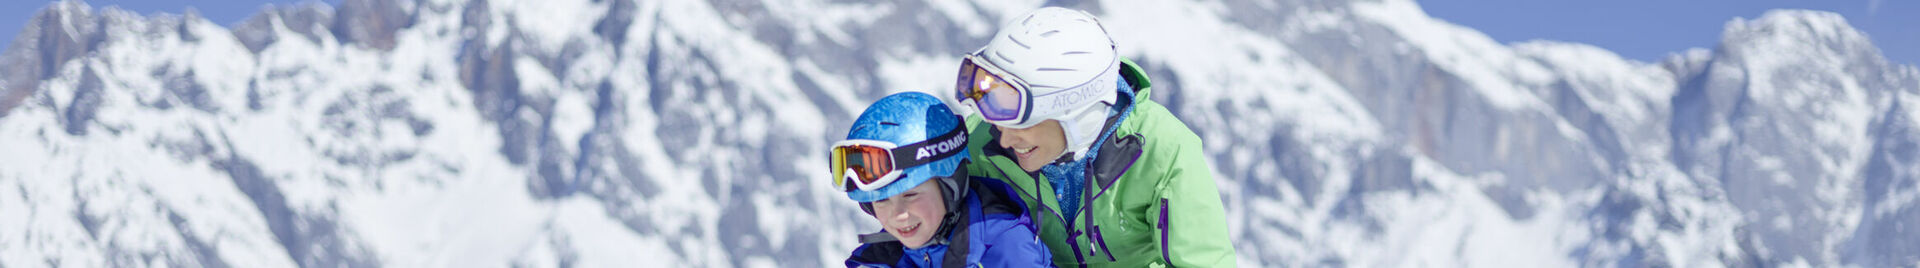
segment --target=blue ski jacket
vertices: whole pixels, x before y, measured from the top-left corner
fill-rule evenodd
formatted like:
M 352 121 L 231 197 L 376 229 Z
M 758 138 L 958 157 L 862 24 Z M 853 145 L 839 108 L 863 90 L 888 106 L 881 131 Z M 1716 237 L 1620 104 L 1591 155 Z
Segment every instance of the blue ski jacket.
M 965 222 L 964 228 L 952 228 L 945 234 L 947 243 L 938 243 L 915 249 L 908 249 L 897 241 L 868 242 L 857 248 L 845 262 L 846 267 L 910 268 L 915 267 L 1053 267 L 1051 253 L 1035 234 L 1037 229 L 1028 218 L 1024 201 L 1011 195 L 1013 188 L 997 180 L 976 177 L 969 180 L 965 203 L 966 213 L 956 222 Z

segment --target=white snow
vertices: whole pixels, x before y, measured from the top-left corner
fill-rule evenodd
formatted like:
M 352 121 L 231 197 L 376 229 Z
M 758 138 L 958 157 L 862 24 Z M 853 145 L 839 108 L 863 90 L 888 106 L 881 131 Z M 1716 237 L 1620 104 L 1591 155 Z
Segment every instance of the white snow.
M 558 53 L 566 43 L 579 38 L 595 36 L 592 32 L 596 23 L 604 16 L 610 1 L 566 0 L 513 0 L 511 1 L 491 1 L 489 6 L 497 12 L 511 15 L 504 17 L 494 17 L 494 23 L 511 23 L 518 29 L 518 33 L 530 36 L 529 41 L 533 41 L 534 49 L 551 53 Z
M 1538 97 L 1515 84 L 1516 80 L 1523 81 L 1540 78 L 1544 70 L 1531 62 L 1516 60 L 1512 52 L 1485 35 L 1471 29 L 1437 20 L 1428 16 L 1411 0 L 1385 0 L 1387 1 L 1355 3 L 1352 11 L 1358 18 L 1382 24 L 1407 40 L 1408 44 L 1427 54 L 1428 58 L 1453 74 L 1458 75 L 1492 103 L 1503 109 L 1539 109 L 1547 105 Z
M 957 55 L 911 55 L 913 56 L 887 57 L 877 65 L 880 81 L 876 81 L 890 94 L 905 92 L 922 92 L 939 98 L 946 102 L 951 108 L 961 110 L 971 110 L 961 106 L 954 99 L 954 75 L 960 64 Z M 848 104 L 856 109 L 850 113 L 856 115 L 863 111 L 865 104 Z
M 833 43 L 845 46 L 862 43 L 846 31 L 846 26 L 861 28 L 871 24 L 885 13 L 883 11 L 897 8 L 890 2 L 840 2 L 812 0 L 802 1 L 779 1 L 765 2 L 763 8 L 781 21 L 794 21 L 802 23 L 788 24 L 798 33 L 815 33 Z M 769 18 L 747 18 L 735 16 L 727 19 L 738 27 L 743 27 L 755 20 L 763 20 Z M 814 43 L 816 35 L 800 34 L 795 36 L 801 44 Z

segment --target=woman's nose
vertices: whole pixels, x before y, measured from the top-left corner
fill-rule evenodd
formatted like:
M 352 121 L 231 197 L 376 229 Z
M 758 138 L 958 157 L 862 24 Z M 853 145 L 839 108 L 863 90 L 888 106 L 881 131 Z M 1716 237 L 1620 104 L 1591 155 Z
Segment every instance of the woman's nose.
M 1019 132 L 1013 131 L 1008 131 L 1012 129 L 1004 129 L 1003 127 L 999 143 L 1002 147 L 1009 148 L 1015 147 L 1019 141 L 1023 141 Z

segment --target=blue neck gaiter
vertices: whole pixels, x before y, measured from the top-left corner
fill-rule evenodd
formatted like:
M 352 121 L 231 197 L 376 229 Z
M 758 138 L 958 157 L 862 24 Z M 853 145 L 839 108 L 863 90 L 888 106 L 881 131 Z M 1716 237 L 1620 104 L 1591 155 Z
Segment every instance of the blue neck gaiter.
M 1099 137 L 1087 152 L 1087 156 L 1075 161 L 1049 164 L 1041 168 L 1040 173 L 1045 176 L 1052 185 L 1063 216 L 1070 221 L 1077 216 L 1082 201 L 1081 196 L 1085 193 L 1087 169 L 1098 155 L 1101 147 L 1117 127 L 1108 127 Z M 1118 79 L 1117 90 L 1122 95 L 1111 108 L 1108 117 L 1119 116 L 1118 122 L 1124 121 L 1131 110 L 1134 96 L 1133 88 L 1123 79 Z

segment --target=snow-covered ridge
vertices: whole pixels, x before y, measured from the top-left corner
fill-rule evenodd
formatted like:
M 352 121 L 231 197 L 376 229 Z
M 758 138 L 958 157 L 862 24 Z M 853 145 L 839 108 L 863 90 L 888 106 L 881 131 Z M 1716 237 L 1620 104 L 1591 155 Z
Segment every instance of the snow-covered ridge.
M 820 152 L 869 101 L 898 90 L 943 93 L 960 54 L 977 49 L 1003 20 L 1044 4 L 1039 1 L 900 1 L 880 3 L 819 1 L 445 0 L 392 1 L 347 0 L 338 7 L 316 4 L 271 7 L 229 29 L 189 14 L 145 16 L 73 1 L 54 3 L 37 15 L 0 63 L 0 266 L 540 266 L 837 266 L 859 234 L 878 226 L 828 184 Z M 1065 2 L 1096 13 L 1114 34 L 1122 53 L 1142 64 L 1154 80 L 1155 96 L 1202 137 L 1228 212 L 1228 223 L 1242 266 L 1902 266 L 1920 264 L 1920 236 L 1904 225 L 1920 221 L 1920 109 L 1920 70 L 1887 62 L 1865 37 L 1832 12 L 1785 10 L 1729 21 L 1719 46 L 1685 51 L 1656 63 L 1630 61 L 1591 45 L 1546 41 L 1502 45 L 1473 30 L 1429 17 L 1412 0 Z

